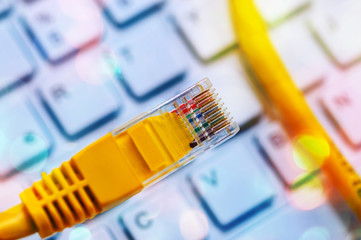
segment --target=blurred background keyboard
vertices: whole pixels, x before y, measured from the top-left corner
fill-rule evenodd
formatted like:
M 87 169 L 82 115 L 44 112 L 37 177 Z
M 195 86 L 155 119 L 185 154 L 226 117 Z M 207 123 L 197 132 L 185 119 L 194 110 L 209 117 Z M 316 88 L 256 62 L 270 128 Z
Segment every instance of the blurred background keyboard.
M 295 240 L 361 239 L 361 225 L 316 167 L 302 165 L 280 125 L 267 118 L 259 101 L 249 82 L 251 75 L 242 61 L 232 28 L 227 0 L 8 0 L 0 0 L 0 211 L 19 203 L 18 193 L 40 178 L 41 171 L 49 171 L 101 136 L 205 77 L 209 77 L 242 130 L 235 138 L 121 205 L 87 222 L 55 235 L 50 239 L 100 239 L 104 240 L 125 239 L 238 239 Z M 361 32 L 361 1 L 355 0 L 255 0 L 268 26 L 273 43 L 298 87 L 303 91 L 316 114 L 349 161 L 361 172 Z M 40 239 L 35 235 L 27 239 Z

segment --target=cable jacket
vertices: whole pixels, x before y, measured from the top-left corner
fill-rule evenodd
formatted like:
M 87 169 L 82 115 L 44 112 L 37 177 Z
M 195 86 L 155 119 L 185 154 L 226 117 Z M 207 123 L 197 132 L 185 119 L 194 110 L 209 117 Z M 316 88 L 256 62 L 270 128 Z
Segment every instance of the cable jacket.
M 22 203 L 11 208 L 4 212 L 0 213 L 0 240 L 4 240 L 17 239 L 30 235 L 36 232 L 36 228 L 28 213 Z
M 292 140 L 296 139 L 304 134 L 315 140 L 310 146 L 304 146 L 306 151 L 310 152 L 316 149 L 322 151 L 326 149 L 321 144 L 327 142 L 326 146 L 329 152 L 321 167 L 324 172 L 325 172 L 359 218 L 361 220 L 361 179 L 358 174 L 342 155 L 336 146 L 332 141 L 317 119 L 308 105 L 301 91 L 297 88 L 280 58 L 275 50 L 269 37 L 267 28 L 260 15 L 253 0 L 230 0 L 230 6 L 235 30 L 238 41 L 243 53 L 254 72 L 256 76 L 254 79 L 260 90 L 271 104 L 278 119 L 282 122 L 283 126 Z

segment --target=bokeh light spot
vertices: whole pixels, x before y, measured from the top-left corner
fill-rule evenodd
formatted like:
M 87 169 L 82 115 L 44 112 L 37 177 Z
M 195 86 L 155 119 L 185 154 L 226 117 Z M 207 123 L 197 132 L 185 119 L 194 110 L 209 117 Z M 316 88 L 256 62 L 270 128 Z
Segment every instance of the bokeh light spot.
M 305 211 L 314 209 L 322 205 L 326 200 L 326 190 L 324 186 L 320 180 L 316 177 L 312 177 L 300 187 L 295 190 L 291 190 L 287 192 L 287 196 L 291 205 L 296 208 L 301 210 L 305 210 Z M 303 177 L 305 176 L 301 176 L 299 177 Z
M 108 80 L 114 76 L 114 73 L 110 73 L 110 70 L 106 69 L 105 66 L 107 64 L 105 56 L 104 56 L 108 50 L 101 47 L 99 48 L 90 50 L 85 50 L 81 51 L 76 55 L 75 62 L 75 66 L 77 74 L 82 81 L 88 84 L 93 85 L 102 85 Z
M 197 209 L 191 209 L 186 211 L 181 215 L 180 222 L 179 221 L 181 233 L 184 239 L 191 240 L 195 240 L 204 239 L 207 237 L 209 230 L 209 226 L 207 218 L 203 212 Z
M 308 171 L 313 171 L 319 168 L 330 154 L 330 147 L 328 143 L 325 139 L 321 137 L 317 137 L 305 134 L 298 137 L 293 140 L 293 158 L 296 164 L 302 169 Z
M 313 227 L 304 232 L 300 238 L 300 240 L 327 240 L 331 239 L 330 236 L 330 234 L 328 230 L 322 227 Z
M 92 236 L 90 231 L 87 227 L 83 226 L 78 226 L 80 227 L 77 227 L 71 231 L 69 236 L 69 240 L 88 240 L 92 239 Z
M 33 133 L 29 132 L 18 138 L 14 140 L 10 147 L 9 151 L 10 155 L 10 162 L 14 168 L 18 170 L 26 173 L 30 173 L 37 172 L 43 169 L 47 161 L 49 153 L 48 151 L 49 147 L 47 141 L 41 137 Z

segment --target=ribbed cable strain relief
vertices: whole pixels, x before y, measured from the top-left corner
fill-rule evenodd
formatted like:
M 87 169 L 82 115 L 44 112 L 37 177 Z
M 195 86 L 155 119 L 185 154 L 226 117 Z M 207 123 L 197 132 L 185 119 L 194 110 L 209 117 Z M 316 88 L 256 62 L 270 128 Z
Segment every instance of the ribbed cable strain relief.
M 89 218 L 91 218 L 101 211 L 86 179 L 84 178 L 73 160 L 71 160 L 63 163 L 60 167 L 53 170 L 50 174 L 42 173 L 42 179 L 34 184 L 23 192 L 20 196 L 24 204 L 27 208 L 37 227 L 40 236 L 45 237 L 49 236 L 56 232 L 61 231 L 66 228 L 82 222 Z

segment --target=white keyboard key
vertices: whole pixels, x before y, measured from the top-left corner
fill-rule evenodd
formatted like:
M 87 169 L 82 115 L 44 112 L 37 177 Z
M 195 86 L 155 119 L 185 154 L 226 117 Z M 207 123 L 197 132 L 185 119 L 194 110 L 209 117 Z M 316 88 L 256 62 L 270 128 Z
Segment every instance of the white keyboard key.
M 201 211 L 191 207 L 177 190 L 171 188 L 161 195 L 150 199 L 144 199 L 144 204 L 138 205 L 125 212 L 122 219 L 124 224 L 134 239 L 160 240 L 177 239 L 205 239 L 208 234 L 208 223 L 207 219 Z
M 276 23 L 280 21 L 294 13 L 307 7 L 310 2 L 309 0 L 286 0 L 288 1 L 280 0 L 255 0 L 255 2 L 261 14 L 266 21 L 271 24 Z
M 244 126 L 249 123 L 260 115 L 262 111 L 262 106 L 251 87 L 247 81 L 246 73 L 244 71 L 238 54 L 232 54 L 218 60 L 217 63 L 213 64 L 209 68 L 206 68 L 204 73 L 200 74 L 199 78 L 206 76 L 210 78 L 215 88 L 220 95 L 222 100 L 233 118 L 240 126 Z
M 293 18 L 286 23 L 270 31 L 270 35 L 273 43 L 277 51 L 284 63 L 289 73 L 290 73 L 296 84 L 301 90 L 306 90 L 313 86 L 314 86 L 321 82 L 330 68 L 331 64 L 327 56 L 314 39 L 303 18 Z
M 361 33 L 358 29 L 361 22 L 361 17 L 360 13 L 361 9 L 361 2 L 357 0 L 346 0 L 342 1 L 334 0 L 321 0 L 315 2 L 315 6 L 314 15 L 311 19 L 312 26 L 322 43 L 335 60 L 342 66 L 347 66 L 360 59 L 361 55 Z
M 274 122 L 261 127 L 257 134 L 257 138 L 261 147 L 269 160 L 275 168 L 281 178 L 288 187 L 295 187 L 304 182 L 307 178 L 309 176 L 306 170 L 302 169 L 296 162 L 293 153 L 293 147 L 291 142 L 286 134 L 282 128 L 278 123 Z
M 267 180 L 254 161 L 254 157 L 245 150 L 239 147 L 234 149 L 234 145 L 225 145 L 214 153 L 215 161 L 208 164 L 191 173 L 191 182 L 206 208 L 212 219 L 214 219 L 216 225 L 222 229 L 227 230 L 248 219 L 270 206 L 274 197 L 274 192 Z
M 326 90 L 324 95 L 322 99 L 325 107 L 332 118 L 336 123 L 338 127 L 351 145 L 355 147 L 361 147 L 361 131 L 360 127 L 361 117 L 361 95 L 360 84 L 356 82 L 359 81 L 359 74 L 358 78 L 354 78 L 356 84 L 347 84 L 347 79 L 340 79 L 342 86 L 338 84 Z
M 0 0 L 0 19 L 5 16 L 10 12 L 12 5 L 11 0 Z
M 83 79 L 84 76 L 78 71 L 81 69 L 75 69 L 69 68 L 59 72 L 54 72 L 54 79 L 43 84 L 40 89 L 40 96 L 46 108 L 60 130 L 68 139 L 75 139 L 82 136 L 116 116 L 119 108 L 119 104 L 112 92 L 104 84 L 100 78 L 98 82 L 91 80 L 93 82 L 86 82 L 90 80 L 87 78 Z
M 28 60 L 26 55 L 24 55 L 24 51 L 23 47 L 11 30 L 12 29 L 2 28 L 0 30 L 0 40 L 1 38 L 0 51 L 0 95 L 6 92 L 12 88 L 17 86 L 29 80 L 34 72 L 34 68 Z
M 1 104 L 0 111 L 0 177 L 5 177 L 17 170 L 23 170 L 34 165 L 40 166 L 44 164 L 47 159 L 51 146 L 48 135 L 45 132 L 39 120 L 38 116 L 33 113 L 31 107 L 22 102 L 7 102 Z
M 127 34 L 126 40 L 119 39 L 119 43 L 116 43 L 116 49 L 120 70 L 118 76 L 130 95 L 138 100 L 144 100 L 165 89 L 172 84 L 181 80 L 185 74 L 186 64 L 182 56 L 184 55 L 180 49 L 180 41 L 169 23 L 165 18 L 158 16 L 154 16 L 139 24 L 133 26 Z
M 27 5 L 25 11 L 23 12 L 24 16 L 23 23 L 30 36 L 35 42 L 41 54 L 52 63 L 57 63 L 75 53 L 80 49 L 101 38 L 103 30 L 102 21 L 99 8 L 96 6 L 95 1 L 83 0 L 72 1 L 72 0 L 57 1 L 47 0 L 42 0 Z
M 174 4 L 173 9 L 174 9 L 173 13 L 175 20 L 184 36 L 186 37 L 192 48 L 201 59 L 205 61 L 210 60 L 219 54 L 236 45 L 236 41 L 230 17 L 229 10 L 228 1 L 222 0 L 202 0 L 198 1 L 179 1 Z
M 265 222 L 256 225 L 248 231 L 244 232 L 234 239 L 241 240 L 246 240 L 265 239 L 265 235 L 270 240 L 288 240 L 292 239 L 307 240 L 335 239 L 346 239 L 348 232 L 347 228 L 342 220 L 332 207 L 326 204 L 324 204 L 317 208 L 306 211 L 288 207 L 282 209 L 271 216 Z
M 100 0 L 102 5 L 105 9 L 105 11 L 110 20 L 118 27 L 125 27 L 144 17 L 155 10 L 159 8 L 163 4 L 164 0 L 106 0 Z

